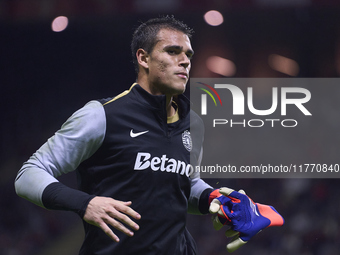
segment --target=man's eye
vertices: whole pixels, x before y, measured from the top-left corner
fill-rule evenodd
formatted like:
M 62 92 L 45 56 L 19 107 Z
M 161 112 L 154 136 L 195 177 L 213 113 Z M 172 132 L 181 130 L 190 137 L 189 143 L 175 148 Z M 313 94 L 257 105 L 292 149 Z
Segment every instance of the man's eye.
M 168 54 L 173 55 L 177 54 L 176 53 L 176 51 L 172 50 L 168 50 Z

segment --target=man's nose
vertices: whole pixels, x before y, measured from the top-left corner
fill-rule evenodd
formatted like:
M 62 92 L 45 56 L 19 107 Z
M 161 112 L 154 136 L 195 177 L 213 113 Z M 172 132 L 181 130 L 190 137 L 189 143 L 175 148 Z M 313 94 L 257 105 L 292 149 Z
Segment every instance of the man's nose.
M 187 68 L 190 64 L 191 62 L 188 56 L 184 53 L 183 52 L 180 56 L 180 59 L 179 64 L 184 67 Z

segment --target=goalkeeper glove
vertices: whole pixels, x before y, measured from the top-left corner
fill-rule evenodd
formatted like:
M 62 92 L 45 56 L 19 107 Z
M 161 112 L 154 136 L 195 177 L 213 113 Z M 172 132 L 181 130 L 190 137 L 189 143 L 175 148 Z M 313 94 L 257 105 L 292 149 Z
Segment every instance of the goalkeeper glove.
M 284 224 L 284 220 L 280 214 L 274 209 L 274 207 L 253 202 L 242 190 L 238 192 L 228 188 L 221 188 L 219 191 L 222 196 L 216 198 L 211 202 L 209 211 L 212 213 L 217 213 L 217 217 L 213 219 L 215 229 L 219 229 L 224 225 L 231 225 L 232 228 L 226 232 L 226 236 L 230 237 L 234 237 L 227 246 L 228 253 L 236 250 L 246 243 L 255 235 L 263 229 L 272 226 L 281 226 Z M 229 201 L 224 198 L 230 199 Z
M 210 213 L 218 213 L 218 215 L 212 217 L 214 227 L 217 231 L 225 225 L 230 225 L 231 223 L 230 219 L 223 214 L 222 210 L 220 210 L 220 206 L 231 206 L 231 198 L 227 196 L 223 195 L 218 191 L 221 189 L 215 189 L 214 191 L 210 193 L 209 200 L 209 209 Z

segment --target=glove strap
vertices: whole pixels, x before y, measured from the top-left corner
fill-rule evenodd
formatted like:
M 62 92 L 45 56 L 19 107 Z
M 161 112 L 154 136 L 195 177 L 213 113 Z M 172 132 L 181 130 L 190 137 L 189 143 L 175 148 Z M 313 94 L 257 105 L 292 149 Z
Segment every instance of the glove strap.
M 274 207 L 262 204 L 256 203 L 257 206 L 260 214 L 270 220 L 270 224 L 266 227 L 277 226 L 281 226 L 284 224 L 284 220 L 282 216 L 276 211 Z

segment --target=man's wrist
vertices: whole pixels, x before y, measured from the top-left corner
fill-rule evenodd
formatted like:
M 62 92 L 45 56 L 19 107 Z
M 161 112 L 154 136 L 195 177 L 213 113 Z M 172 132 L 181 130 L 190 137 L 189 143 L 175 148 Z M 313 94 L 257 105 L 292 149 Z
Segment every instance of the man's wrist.
M 209 212 L 209 208 L 210 204 L 209 199 L 211 192 L 215 191 L 213 190 L 215 189 L 209 188 L 205 190 L 204 190 L 201 195 L 199 201 L 199 205 L 198 210 L 199 208 L 200 213 L 204 214 L 208 214 Z
M 87 206 L 91 199 L 95 198 L 95 195 L 90 195 L 84 192 L 74 189 L 70 188 L 59 182 L 54 182 L 47 186 L 43 192 L 42 196 L 42 200 L 43 204 L 47 209 L 58 210 L 75 211 L 82 219 L 84 215 L 87 207 Z

